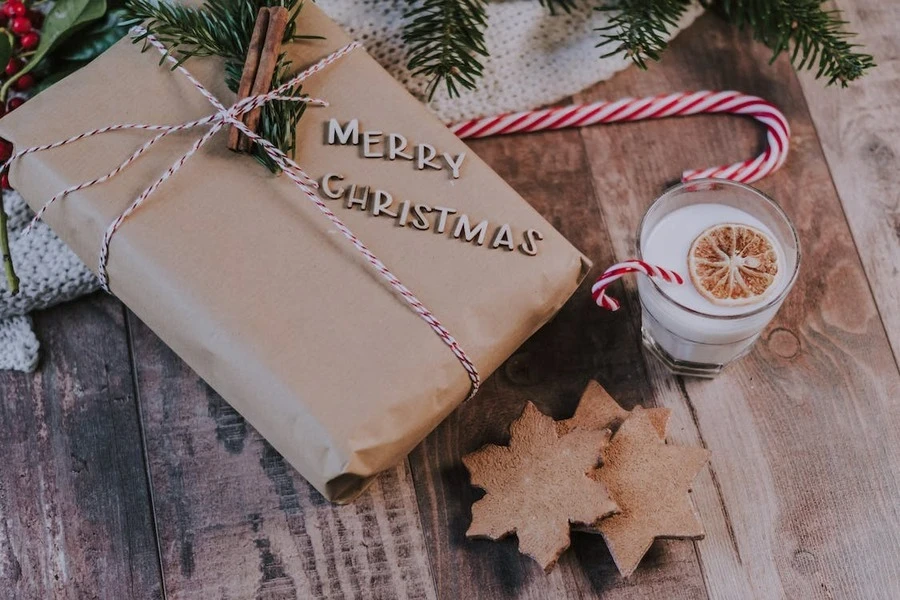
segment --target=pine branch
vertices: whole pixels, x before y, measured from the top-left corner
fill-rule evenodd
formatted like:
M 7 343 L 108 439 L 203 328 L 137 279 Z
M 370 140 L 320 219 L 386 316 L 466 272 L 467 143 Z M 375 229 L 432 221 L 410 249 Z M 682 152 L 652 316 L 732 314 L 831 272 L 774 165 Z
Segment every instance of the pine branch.
M 474 89 L 478 78 L 482 75 L 483 66 L 478 57 L 486 57 L 488 53 L 484 41 L 484 30 L 486 26 L 485 0 L 411 0 L 412 6 L 405 16 L 403 40 L 408 46 L 408 66 L 414 75 L 423 75 L 430 78 L 427 90 L 428 99 L 432 98 L 438 86 L 443 82 L 450 96 L 458 96 L 460 86 L 466 89 Z
M 758 0 L 719 0 L 719 7 L 729 19 L 740 28 L 751 26 L 755 38 L 773 50 L 772 62 L 792 45 L 791 60 L 797 69 L 816 69 L 816 78 L 828 77 L 827 85 L 838 83 L 845 88 L 847 83 L 860 77 L 875 64 L 873 56 L 855 51 L 859 46 L 848 41 L 854 34 L 842 30 L 846 22 L 841 20 L 839 11 L 830 11 L 823 9 L 821 0 L 781 0 L 777 2 L 766 2 L 761 6 Z
M 192 56 L 218 56 L 225 59 L 225 82 L 231 91 L 237 91 L 249 42 L 259 9 L 264 6 L 285 6 L 291 13 L 283 40 L 287 42 L 296 39 L 296 20 L 302 7 L 302 0 L 208 0 L 199 8 L 150 0 L 128 0 L 125 11 L 137 22 L 143 22 L 145 29 L 163 43 L 180 64 Z M 306 108 L 306 103 L 275 100 L 263 106 L 258 133 L 288 155 L 293 157 L 295 150 L 295 129 Z M 272 86 L 281 85 L 293 76 L 290 61 L 282 53 L 277 60 Z M 266 153 L 254 144 L 252 154 L 257 160 L 273 172 L 278 172 L 279 168 Z M 302 86 L 298 85 L 281 95 L 297 97 L 302 96 Z M 137 37 L 134 41 L 141 41 L 147 35 Z
M 603 58 L 623 53 L 642 69 L 647 69 L 646 59 L 658 61 L 667 46 L 667 36 L 687 9 L 692 0 L 620 0 L 607 3 L 597 8 L 598 11 L 611 12 L 609 25 L 596 29 L 601 35 L 601 40 L 596 47 L 609 47 L 609 51 L 602 55 Z
M 569 14 L 575 6 L 575 0 L 539 0 L 539 3 L 545 8 L 547 8 L 551 15 L 556 15 L 558 10 Z

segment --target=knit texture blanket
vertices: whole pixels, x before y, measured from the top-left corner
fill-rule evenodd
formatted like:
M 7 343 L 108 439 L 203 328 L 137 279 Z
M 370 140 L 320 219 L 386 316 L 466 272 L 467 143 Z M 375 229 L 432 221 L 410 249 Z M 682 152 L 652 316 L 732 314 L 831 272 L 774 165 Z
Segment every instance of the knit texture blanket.
M 600 35 L 594 30 L 608 22 L 605 14 L 584 6 L 566 14 L 552 16 L 535 0 L 501 0 L 487 4 L 488 24 L 485 41 L 491 56 L 484 60 L 484 75 L 475 91 L 462 90 L 461 97 L 450 99 L 442 86 L 428 106 L 444 121 L 451 122 L 503 112 L 525 110 L 556 102 L 614 74 L 631 64 L 622 55 L 600 59 L 604 51 L 595 47 Z M 19 194 L 5 192 L 4 204 L 9 215 L 11 252 L 21 281 L 19 294 L 13 297 L 0 283 L 0 369 L 32 371 L 38 366 L 39 344 L 33 331 L 29 313 L 92 292 L 99 287 L 95 275 L 41 222 L 27 235 L 23 235 L 32 214 Z M 351 36 L 363 43 L 370 54 L 415 95 L 422 99 L 428 81 L 411 75 L 405 64 L 406 57 L 402 37 L 402 17 L 409 0 L 319 0 L 317 4 L 345 28 Z M 675 32 L 688 26 L 702 11 L 695 6 L 684 17 Z

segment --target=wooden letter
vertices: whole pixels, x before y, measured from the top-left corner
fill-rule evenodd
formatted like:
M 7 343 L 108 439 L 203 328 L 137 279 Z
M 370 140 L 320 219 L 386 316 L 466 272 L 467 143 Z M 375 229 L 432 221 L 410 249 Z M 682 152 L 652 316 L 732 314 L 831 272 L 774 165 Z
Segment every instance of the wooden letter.
M 527 229 L 524 235 L 525 241 L 518 247 L 525 255 L 534 256 L 537 254 L 537 241 L 545 239 L 539 231 L 532 229 Z
M 417 167 L 418 170 L 424 170 L 426 166 L 439 170 L 442 168 L 439 163 L 432 162 L 435 157 L 436 157 L 437 153 L 436 149 L 431 145 L 422 143 L 416 145 Z
M 356 193 L 358 188 L 356 184 L 351 184 L 346 202 L 346 208 L 353 208 L 353 206 L 358 206 L 361 210 L 365 211 L 367 206 L 367 201 L 369 193 L 369 186 L 362 187 L 362 197 L 357 197 Z
M 347 123 L 346 128 L 342 129 L 337 119 L 331 118 L 328 123 L 328 136 L 327 138 L 329 146 L 337 143 L 345 145 L 349 143 L 356 145 L 359 143 L 359 126 L 358 119 L 353 119 Z
M 373 216 L 378 216 L 381 214 L 385 214 L 396 219 L 397 213 L 387 210 L 393 204 L 393 198 L 388 192 L 381 190 L 375 190 L 373 198 L 372 211 Z
M 436 233 L 444 233 L 448 214 L 454 214 L 458 211 L 450 208 L 437 206 L 433 208 L 440 213 L 437 221 L 435 229 Z
M 330 184 L 331 181 L 336 179 L 341 181 L 345 178 L 343 176 L 335 173 L 329 173 L 323 176 L 320 187 L 324 195 L 332 199 L 340 199 L 343 195 L 346 189 L 342 186 L 339 190 L 332 190 Z
M 395 160 L 397 156 L 409 160 L 413 160 L 413 156 L 403 151 L 407 146 L 407 139 L 402 135 L 394 133 L 390 133 L 388 137 L 388 160 Z
M 494 249 L 498 248 L 502 245 L 509 251 L 515 251 L 515 246 L 512 237 L 511 227 L 507 224 L 504 224 L 497 229 L 491 243 L 490 247 Z
M 363 140 L 362 146 L 363 152 L 363 156 L 366 158 L 383 158 L 384 154 L 381 152 L 371 152 L 371 145 L 382 143 L 381 142 L 382 131 L 365 131 L 362 136 Z
M 466 214 L 462 214 L 457 218 L 452 237 L 459 238 L 461 234 L 468 243 L 476 239 L 476 245 L 483 245 L 488 224 L 488 220 L 481 220 L 473 229 Z
M 447 153 L 443 153 L 443 157 L 445 161 L 452 170 L 452 176 L 454 179 L 458 179 L 460 175 L 460 169 L 467 153 L 464 152 L 457 155 L 454 159 L 451 155 Z
M 410 210 L 410 204 L 407 200 L 400 203 L 400 210 L 398 218 L 398 224 L 401 228 L 406 226 Z
M 415 204 L 413 208 L 414 216 L 413 227 L 420 230 L 429 230 L 430 224 L 424 213 L 431 212 L 433 209 L 429 206 L 422 204 Z

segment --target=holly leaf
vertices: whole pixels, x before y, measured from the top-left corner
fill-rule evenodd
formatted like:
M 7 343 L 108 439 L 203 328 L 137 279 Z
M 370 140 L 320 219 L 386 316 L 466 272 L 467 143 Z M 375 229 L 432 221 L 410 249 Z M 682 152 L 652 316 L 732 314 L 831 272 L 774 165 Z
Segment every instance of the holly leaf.
M 129 31 L 129 22 L 123 9 L 113 9 L 106 13 L 105 18 L 97 20 L 89 24 L 81 31 L 77 37 L 69 39 L 54 53 L 54 57 L 67 61 L 87 62 L 97 57 L 118 41 Z
M 29 61 L 28 65 L 36 65 L 51 50 L 59 45 L 75 32 L 78 28 L 104 16 L 107 7 L 106 0 L 58 0 L 47 15 L 42 30 L 40 43 L 34 54 Z
M 50 51 L 57 47 L 77 30 L 87 24 L 104 16 L 107 9 L 106 0 L 58 0 L 47 14 L 41 34 L 40 43 L 26 65 L 14 76 L 8 79 L 0 90 L 0 97 L 4 97 L 12 84 L 19 78 L 37 67 Z

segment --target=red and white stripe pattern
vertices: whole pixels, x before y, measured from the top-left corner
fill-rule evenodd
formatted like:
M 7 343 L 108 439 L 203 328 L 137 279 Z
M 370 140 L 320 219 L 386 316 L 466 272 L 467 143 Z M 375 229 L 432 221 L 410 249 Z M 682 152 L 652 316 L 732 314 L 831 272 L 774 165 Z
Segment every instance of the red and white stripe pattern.
M 757 181 L 781 167 L 787 158 L 790 134 L 790 128 L 782 112 L 771 103 L 761 98 L 734 91 L 700 91 L 679 93 L 643 98 L 626 98 L 611 102 L 602 101 L 589 104 L 580 104 L 507 114 L 470 120 L 450 125 L 450 129 L 460 138 L 478 138 L 499 135 L 588 126 L 599 123 L 609 123 L 712 113 L 723 113 L 750 116 L 764 125 L 767 131 L 767 147 L 761 154 L 752 159 L 716 167 L 683 171 L 682 181 L 710 178 L 720 178 L 746 183 Z
M 677 272 L 653 265 L 638 259 L 632 259 L 609 267 L 596 281 L 592 287 L 592 296 L 597 305 L 614 312 L 620 308 L 619 302 L 606 294 L 606 290 L 613 282 L 630 273 L 640 273 L 649 277 L 658 278 L 666 282 L 681 285 L 685 282 L 683 277 Z
M 256 107 L 276 99 L 306 102 L 317 105 L 326 105 L 324 101 L 316 99 L 285 97 L 281 96 L 299 83 L 361 46 L 358 42 L 352 42 L 268 93 L 243 99 L 228 109 L 181 65 L 176 67 L 216 109 L 216 113 L 204 118 L 173 126 L 138 124 L 115 125 L 92 130 L 55 143 L 23 149 L 17 152 L 0 168 L 0 172 L 6 172 L 12 162 L 26 155 L 71 144 L 88 137 L 125 129 L 140 129 L 160 132 L 109 173 L 90 181 L 67 188 L 52 198 L 48 204 L 76 191 L 107 181 L 124 170 L 160 139 L 174 132 L 210 125 L 210 129 L 160 177 L 142 192 L 134 202 L 110 224 L 105 232 L 99 253 L 98 276 L 104 289 L 110 291 L 107 265 L 111 240 L 126 219 L 136 211 L 165 181 L 171 177 L 225 125 L 233 125 L 265 151 L 306 196 L 352 244 L 403 299 L 432 329 L 450 349 L 466 371 L 471 381 L 470 397 L 478 391 L 481 381 L 477 368 L 450 333 L 421 301 L 408 289 L 328 207 L 314 192 L 319 186 L 296 163 L 268 141 L 246 127 L 241 120 L 241 116 Z M 145 30 L 139 27 L 132 30 L 133 35 L 144 36 L 147 42 L 161 52 L 170 63 L 176 64 L 163 45 Z M 36 220 L 43 214 L 46 206 L 36 214 Z

